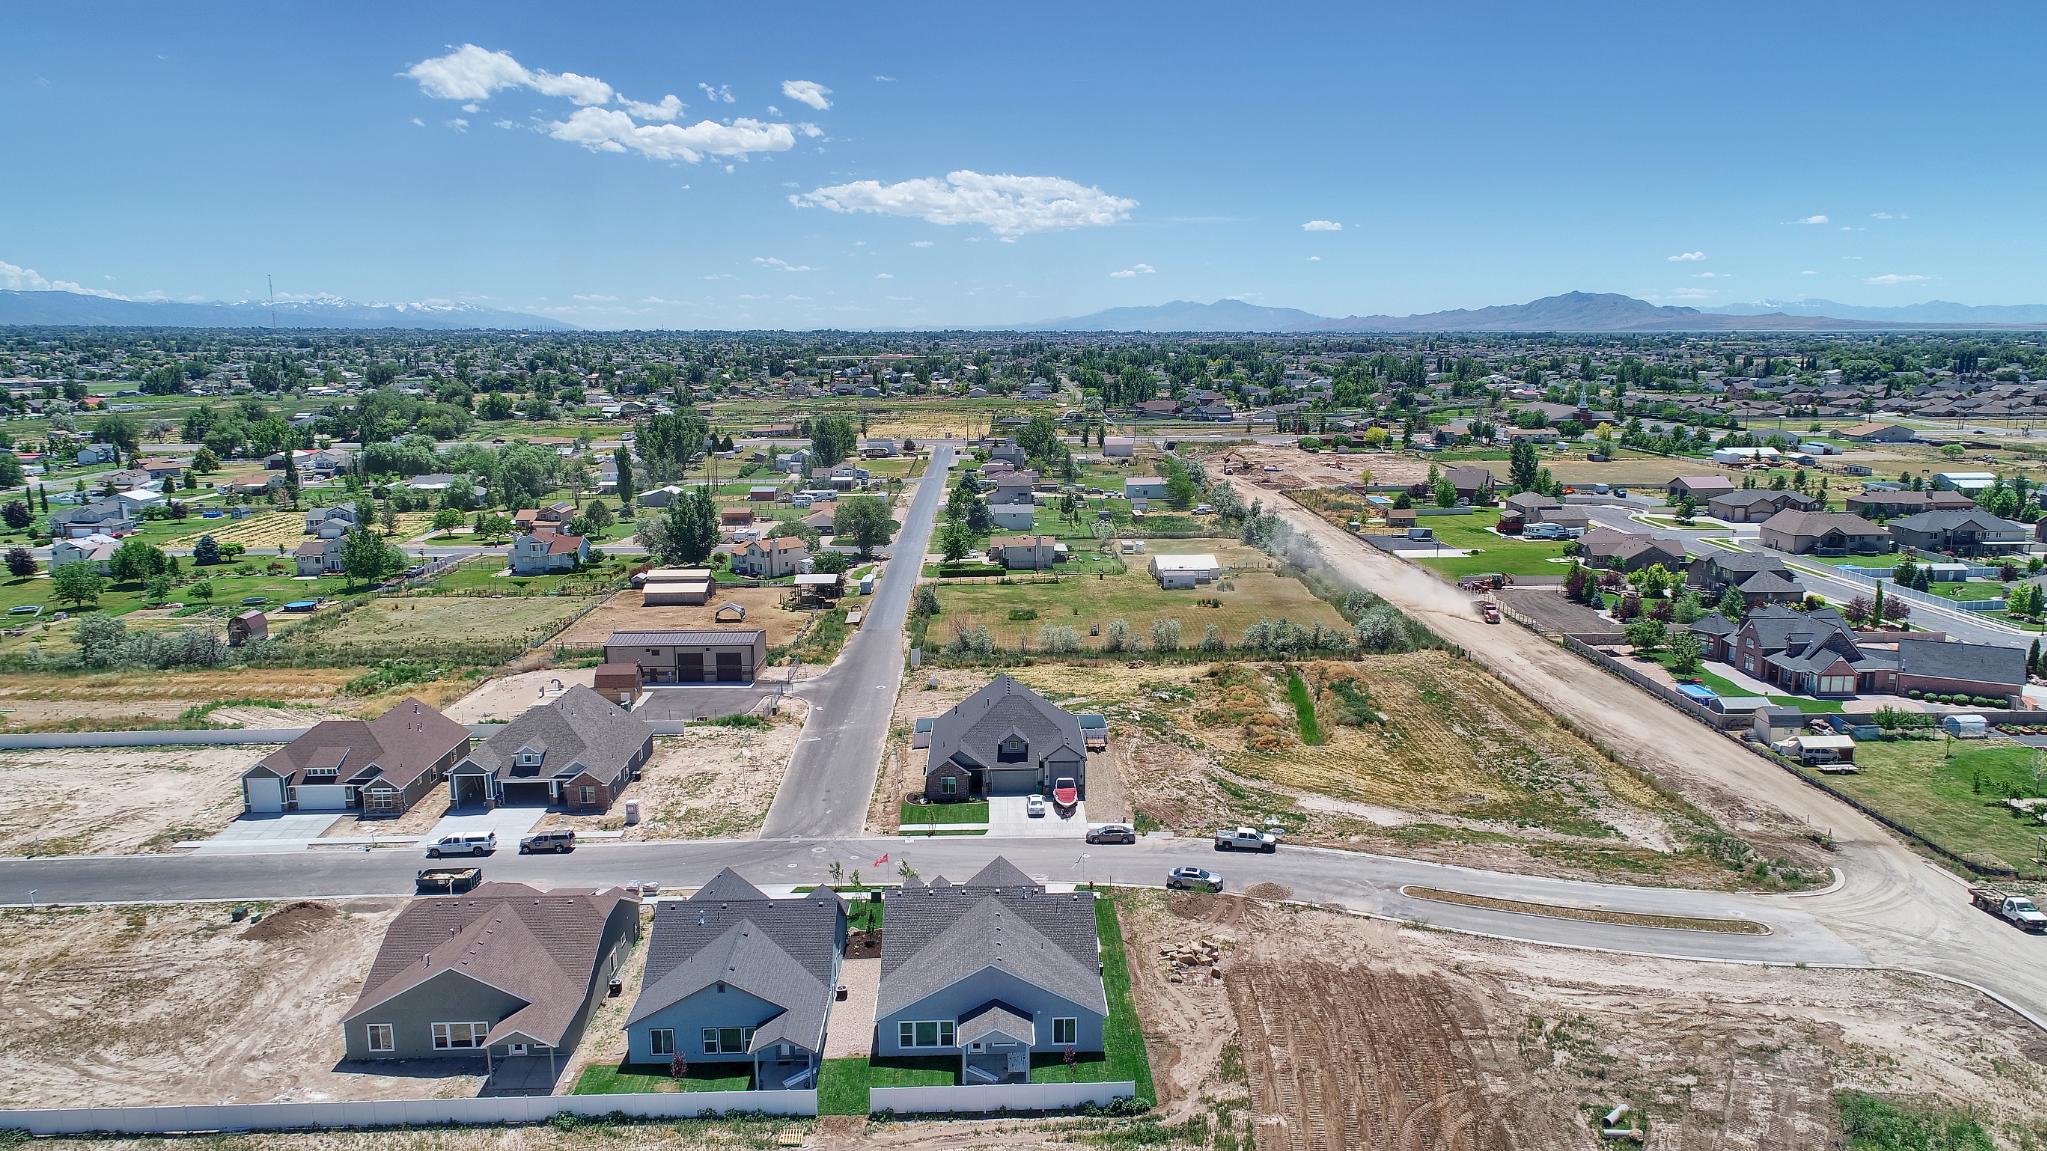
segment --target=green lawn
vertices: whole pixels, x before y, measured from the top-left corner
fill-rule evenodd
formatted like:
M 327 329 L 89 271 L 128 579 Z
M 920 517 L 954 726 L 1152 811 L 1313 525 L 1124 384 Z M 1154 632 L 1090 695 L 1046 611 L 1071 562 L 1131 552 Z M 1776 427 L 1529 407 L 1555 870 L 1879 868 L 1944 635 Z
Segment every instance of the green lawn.
M 820 1115 L 865 1115 L 869 1113 L 867 1060 L 858 1058 L 827 1059 L 821 1065 L 818 1088 L 818 1109 Z
M 1983 600 L 2003 598 L 2007 591 L 2006 586 L 1999 582 L 1987 580 L 1976 580 L 1960 583 L 1942 583 L 1930 585 L 1929 592 L 1950 600 L 1961 601 Z
M 1984 742 L 1936 740 L 1861 742 L 1856 749 L 1857 774 L 1833 777 L 1830 784 L 1912 829 L 1928 840 L 1960 855 L 1987 854 L 2015 867 L 2030 863 L 2036 856 L 2047 827 L 2013 813 L 2001 803 L 2007 796 L 2034 797 L 2047 795 L 2047 766 L 2033 748 L 2001 740 Z
M 183 561 L 187 581 L 172 589 L 171 602 L 200 603 L 190 592 L 195 573 L 214 589 L 213 606 L 227 616 L 242 609 L 240 602 L 245 597 L 264 596 L 267 610 L 292 600 L 336 597 L 346 590 L 363 591 L 363 587 L 349 588 L 345 577 L 323 577 L 313 580 L 297 580 L 288 572 L 273 575 L 260 569 L 246 575 L 235 573 L 241 564 L 194 568 L 188 560 Z M 51 580 L 41 577 L 0 579 L 0 611 L 23 604 L 41 604 L 46 615 L 61 610 L 76 612 L 80 609 L 56 599 Z M 122 615 L 146 606 L 144 588 L 139 584 L 106 584 L 95 607 L 102 614 Z
M 989 819 L 989 804 L 986 800 L 949 803 L 921 804 L 905 801 L 900 807 L 900 821 L 905 824 L 919 823 L 944 824 L 986 824 Z
M 1107 897 L 1096 899 L 1097 930 L 1102 952 L 1103 977 L 1109 1015 L 1105 1028 L 1105 1053 L 1083 1056 L 1069 1066 L 1060 1055 L 1040 1055 L 1033 1058 L 1032 1082 L 1134 1082 L 1136 1099 L 1149 1106 L 1157 1100 L 1141 1025 L 1132 997 L 1129 965 L 1122 939 L 1115 898 Z
M 876 1087 L 951 1086 L 958 1084 L 960 1064 L 957 1055 L 910 1059 L 830 1059 L 823 1062 L 819 1076 L 818 1101 L 820 1115 L 864 1115 L 870 1112 L 869 1088 Z
M 622 1064 L 616 1065 L 594 1065 L 587 1068 L 578 1079 L 571 1093 L 578 1095 L 671 1092 L 743 1091 L 751 1088 L 751 1067 L 746 1064 L 696 1064 L 689 1066 L 684 1076 L 678 1080 L 664 1066 Z
M 482 592 L 504 596 L 540 596 L 568 592 L 583 594 L 625 588 L 631 569 L 646 562 L 645 556 L 604 556 L 593 552 L 592 563 L 579 572 L 520 577 L 505 574 L 508 562 L 504 557 L 487 555 L 464 561 L 418 591 L 423 592 Z
M 1502 537 L 1491 530 L 1500 518 L 1499 511 L 1482 508 L 1468 515 L 1419 517 L 1417 525 L 1431 528 L 1440 547 L 1465 549 L 1474 553 L 1463 557 L 1421 559 L 1416 562 L 1453 578 L 1492 572 L 1503 572 L 1515 575 L 1563 575 L 1568 566 L 1553 561 L 1565 555 L 1565 541 L 1527 541 Z
M 1693 679 L 1722 697 L 1752 697 L 1754 692 L 1721 675 L 1702 666 L 1679 677 Z M 1782 695 L 1764 695 L 1770 702 L 1781 707 L 1793 708 L 1807 714 L 1828 714 L 1841 712 L 1843 708 L 1841 701 Z M 1667 651 L 1660 651 L 1651 657 L 1667 669 L 1671 667 L 1672 655 Z

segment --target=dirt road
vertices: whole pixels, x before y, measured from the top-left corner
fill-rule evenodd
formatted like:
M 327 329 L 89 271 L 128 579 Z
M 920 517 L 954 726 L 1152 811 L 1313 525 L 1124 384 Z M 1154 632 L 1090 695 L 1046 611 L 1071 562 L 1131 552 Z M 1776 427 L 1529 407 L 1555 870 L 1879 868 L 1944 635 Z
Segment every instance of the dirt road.
M 1487 625 L 1474 615 L 1467 597 L 1423 571 L 1357 540 L 1293 503 L 1232 476 L 1242 500 L 1264 499 L 1274 512 L 1315 543 L 1334 573 L 1388 600 L 1559 717 L 1566 719 L 1617 758 L 1662 780 L 1760 847 L 1812 859 L 1806 832 L 1830 833 L 1836 847 L 1829 860 L 1845 876 L 1839 888 L 1826 894 L 1768 898 L 1791 899 L 1862 949 L 1879 965 L 1930 972 L 1976 984 L 2004 998 L 2047 1028 L 2047 976 L 2040 968 L 2042 943 L 1970 908 L 1962 881 L 1926 862 L 1874 822 L 1560 647 L 1516 625 Z

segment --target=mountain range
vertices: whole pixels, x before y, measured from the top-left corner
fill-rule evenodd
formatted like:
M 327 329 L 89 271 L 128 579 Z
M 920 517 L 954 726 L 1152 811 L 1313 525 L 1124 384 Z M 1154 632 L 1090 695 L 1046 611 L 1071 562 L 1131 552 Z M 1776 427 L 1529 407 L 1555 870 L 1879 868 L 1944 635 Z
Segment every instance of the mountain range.
M 1262 333 L 1363 332 L 1581 332 L 1834 331 L 1897 328 L 1963 328 L 2047 326 L 2047 305 L 1970 306 L 1943 302 L 1892 308 L 1862 308 L 1823 301 L 1729 306 L 1707 310 L 1692 307 L 1659 305 L 1617 293 L 1569 292 L 1524 303 L 1401 316 L 1375 315 L 1328 318 L 1295 309 L 1267 307 L 1232 298 L 1207 303 L 1176 301 L 1149 307 L 1121 307 L 1084 315 L 1017 326 L 1015 330 L 1037 331 L 1238 332 Z
M 454 303 L 367 304 L 331 296 L 278 302 L 273 306 L 261 301 L 215 302 L 146 301 L 55 290 L 0 290 L 0 325 L 198 328 L 302 328 L 567 331 L 576 326 L 540 316 Z

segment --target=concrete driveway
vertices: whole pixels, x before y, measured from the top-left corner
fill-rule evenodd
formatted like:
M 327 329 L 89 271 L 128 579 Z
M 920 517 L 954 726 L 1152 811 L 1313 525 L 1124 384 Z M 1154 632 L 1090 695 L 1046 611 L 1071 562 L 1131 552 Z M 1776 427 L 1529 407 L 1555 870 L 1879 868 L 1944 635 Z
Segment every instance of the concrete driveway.
M 751 685 L 650 686 L 633 712 L 636 717 L 651 724 L 680 723 L 753 712 L 766 700 L 780 693 L 780 686 L 766 682 Z M 778 676 L 785 674 L 785 669 L 776 669 L 771 673 Z
M 199 844 L 195 851 L 206 854 L 227 854 L 294 851 L 303 850 L 339 818 L 340 812 L 245 815 L 235 820 L 220 832 Z
M 443 837 L 457 835 L 478 835 L 496 833 L 498 850 L 516 852 L 519 839 L 530 832 L 546 813 L 546 807 L 537 805 L 526 806 L 521 805 L 453 812 L 443 817 L 420 842 L 422 849 Z
M 1061 818 L 1056 807 L 1047 799 L 1045 805 L 1045 815 L 1033 818 L 1027 815 L 1027 796 L 997 796 L 989 798 L 989 823 L 987 835 L 991 837 L 1067 839 L 1080 840 L 1085 838 L 1087 827 L 1085 800 L 1077 803 L 1071 817 Z

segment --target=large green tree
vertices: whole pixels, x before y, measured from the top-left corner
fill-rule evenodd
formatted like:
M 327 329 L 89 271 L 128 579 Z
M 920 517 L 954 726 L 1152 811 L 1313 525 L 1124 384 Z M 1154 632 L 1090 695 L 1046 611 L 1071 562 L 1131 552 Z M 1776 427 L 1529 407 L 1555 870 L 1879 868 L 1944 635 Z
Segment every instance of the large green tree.
M 829 415 L 815 418 L 811 424 L 812 465 L 822 467 L 834 466 L 851 456 L 857 447 L 857 432 L 850 420 L 843 416 Z
M 852 495 L 841 498 L 835 514 L 835 541 L 850 543 L 857 548 L 862 559 L 868 558 L 874 549 L 888 542 L 894 527 L 886 504 L 880 497 L 868 495 Z

